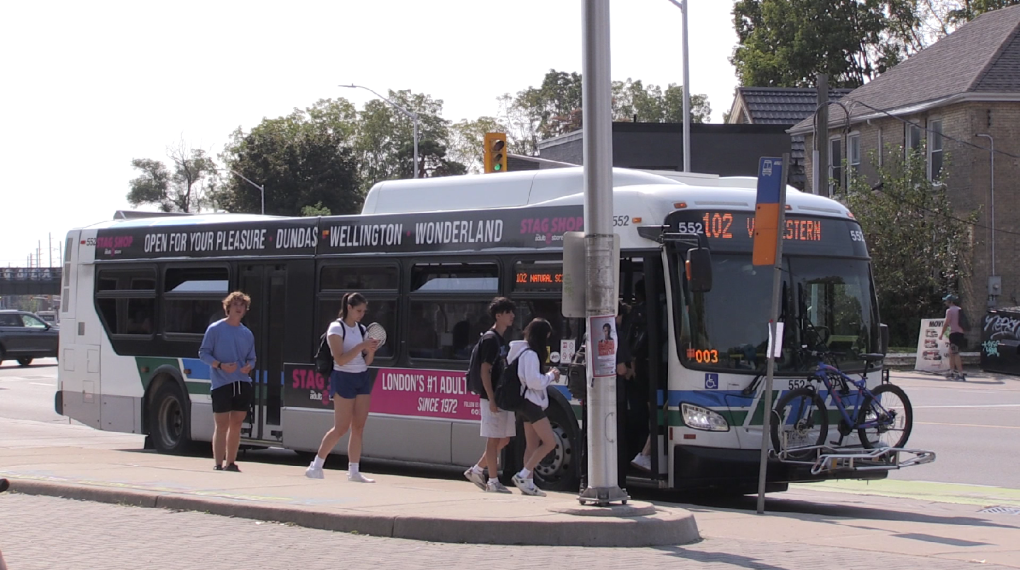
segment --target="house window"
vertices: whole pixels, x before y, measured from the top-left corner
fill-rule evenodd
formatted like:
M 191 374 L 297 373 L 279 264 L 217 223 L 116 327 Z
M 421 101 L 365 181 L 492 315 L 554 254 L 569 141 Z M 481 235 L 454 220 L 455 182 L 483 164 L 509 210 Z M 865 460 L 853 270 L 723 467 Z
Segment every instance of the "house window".
M 942 120 L 929 121 L 928 161 L 929 175 L 929 180 L 938 180 L 941 175 L 941 171 L 943 163 L 943 149 Z
M 849 135 L 847 144 L 848 162 L 850 168 L 853 173 L 857 173 L 859 171 L 861 158 L 860 135 L 859 133 Z
M 829 157 L 829 196 L 833 195 L 838 189 L 842 187 L 843 173 L 843 163 L 842 142 L 840 138 L 834 138 L 829 141 L 830 148 Z
M 923 130 L 920 126 L 912 123 L 908 123 L 904 126 L 906 127 L 905 146 L 908 157 L 912 151 L 918 151 L 921 147 L 922 142 Z

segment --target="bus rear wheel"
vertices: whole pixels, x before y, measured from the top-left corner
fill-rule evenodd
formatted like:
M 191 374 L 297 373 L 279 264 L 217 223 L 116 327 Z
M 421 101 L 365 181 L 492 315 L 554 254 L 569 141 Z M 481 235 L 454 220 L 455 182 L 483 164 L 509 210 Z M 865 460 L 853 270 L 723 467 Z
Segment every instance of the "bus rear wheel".
M 582 455 L 579 449 L 579 443 L 577 422 L 573 415 L 554 402 L 550 402 L 547 414 L 557 446 L 535 467 L 534 474 L 536 485 L 543 489 L 553 491 L 579 491 L 580 474 L 579 465 Z
M 176 382 L 170 381 L 164 383 L 155 393 L 150 402 L 149 413 L 149 431 L 152 442 L 156 450 L 162 453 L 180 454 L 186 452 L 190 442 L 186 411 L 186 401 L 179 387 Z
M 27 358 L 19 358 L 17 361 L 20 366 L 24 367 L 28 366 L 33 362 L 33 358 L 29 358 L 25 357 Z

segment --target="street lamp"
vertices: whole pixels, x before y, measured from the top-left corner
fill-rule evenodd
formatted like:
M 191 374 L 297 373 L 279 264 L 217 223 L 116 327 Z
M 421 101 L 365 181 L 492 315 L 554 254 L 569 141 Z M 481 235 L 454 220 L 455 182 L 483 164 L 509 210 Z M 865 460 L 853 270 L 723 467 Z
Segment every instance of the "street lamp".
M 359 85 L 351 84 L 349 85 L 340 85 L 340 87 L 349 88 L 359 88 L 367 90 L 400 111 L 413 120 L 413 134 L 414 162 L 413 177 L 418 179 L 418 142 L 419 116 L 415 113 L 406 109 L 386 98 L 369 88 Z
M 668 0 L 682 10 L 682 55 L 683 77 L 683 151 L 684 155 L 683 172 L 691 172 L 690 161 L 690 98 L 688 52 L 688 19 L 687 0 Z
M 230 169 L 231 172 L 244 180 L 253 186 L 260 190 L 261 196 L 261 211 L 262 215 L 265 215 L 264 192 L 264 186 L 260 186 L 249 179 L 235 170 Z

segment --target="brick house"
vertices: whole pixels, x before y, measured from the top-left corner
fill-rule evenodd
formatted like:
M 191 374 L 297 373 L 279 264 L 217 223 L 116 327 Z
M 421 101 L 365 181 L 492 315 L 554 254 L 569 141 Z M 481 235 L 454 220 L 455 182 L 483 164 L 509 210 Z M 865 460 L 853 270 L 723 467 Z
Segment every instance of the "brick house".
M 793 126 L 813 114 L 817 105 L 817 90 L 813 88 L 743 87 L 737 87 L 730 112 L 726 116 L 726 124 L 747 124 Z M 792 135 L 791 140 L 791 160 L 790 183 L 794 186 L 803 190 L 805 186 L 805 147 L 803 135 Z M 852 89 L 832 89 L 828 93 L 829 101 L 837 101 L 850 92 Z
M 1020 159 L 1020 49 L 1020 5 L 989 12 L 960 27 L 953 33 L 843 97 L 841 104 L 829 106 L 830 185 L 819 192 L 811 187 L 811 176 L 807 177 L 807 191 L 831 195 L 842 183 L 844 165 L 875 182 L 875 170 L 868 155 L 875 152 L 879 161 L 906 148 L 926 147 L 928 176 L 937 176 L 946 163 L 950 200 L 961 213 L 981 211 L 973 233 L 972 278 L 962 285 L 962 305 L 976 328 L 988 306 L 1020 306 Z M 804 135 L 806 147 L 812 148 L 814 137 L 811 117 L 790 128 L 791 135 Z M 994 184 L 992 173 L 989 135 L 994 142 Z M 811 155 L 805 157 L 806 172 L 811 172 Z M 972 327 L 971 347 L 980 334 Z M 992 248 L 995 252 L 995 273 L 992 269 Z M 996 220 L 992 223 L 992 192 Z M 1001 289 L 996 286 L 997 277 L 1001 277 Z M 995 226 L 994 244 L 990 227 Z

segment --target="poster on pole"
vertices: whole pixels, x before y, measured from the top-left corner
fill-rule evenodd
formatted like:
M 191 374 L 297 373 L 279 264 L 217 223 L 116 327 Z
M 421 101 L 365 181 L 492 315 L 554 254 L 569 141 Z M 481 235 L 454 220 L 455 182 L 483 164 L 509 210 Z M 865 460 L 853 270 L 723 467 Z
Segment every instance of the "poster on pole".
M 589 317 L 589 337 L 592 347 L 592 363 L 593 377 L 616 377 L 616 353 L 618 344 L 615 317 L 614 315 Z
M 938 319 L 922 319 L 917 348 L 915 370 L 925 372 L 932 372 L 937 373 L 946 372 L 950 369 L 949 362 L 949 343 L 947 337 L 939 338 L 945 321 L 943 317 Z

